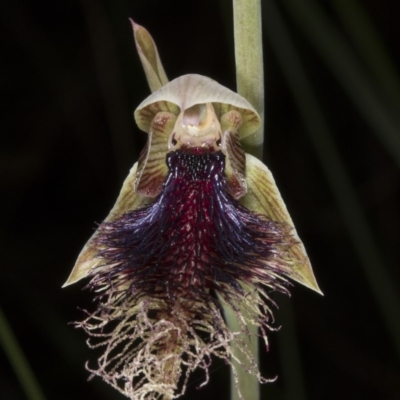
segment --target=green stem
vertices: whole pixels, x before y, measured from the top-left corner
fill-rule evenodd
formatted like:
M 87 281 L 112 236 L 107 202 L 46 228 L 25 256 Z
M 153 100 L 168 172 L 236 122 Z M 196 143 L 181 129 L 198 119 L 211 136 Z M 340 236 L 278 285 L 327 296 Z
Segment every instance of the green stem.
M 1 308 L 0 310 L 0 342 L 9 361 L 12 366 L 17 377 L 26 395 L 29 400 L 44 400 L 45 398 L 31 369 L 14 335 Z
M 261 159 L 263 152 L 264 101 L 263 56 L 261 14 L 261 0 L 233 0 L 234 28 L 235 49 L 237 92 L 244 97 L 253 105 L 260 115 L 262 123 L 260 129 L 242 142 L 245 151 Z M 259 383 L 256 377 L 245 371 L 243 367 L 234 362 L 233 364 L 237 371 L 238 387 L 243 399 L 248 400 L 258 400 L 260 396 L 259 389 Z M 258 329 L 254 326 L 249 326 L 250 339 L 243 333 L 242 338 L 248 346 L 256 362 L 258 363 Z M 228 326 L 233 331 L 241 330 L 236 316 L 230 308 L 225 305 L 224 312 Z M 235 378 L 231 370 L 231 400 L 240 400 L 235 384 Z M 246 361 L 241 353 L 235 347 L 233 350 L 242 363 L 246 366 Z
M 233 365 L 237 373 L 238 387 L 243 400 L 258 400 L 260 395 L 259 383 L 256 377 L 244 370 L 243 366 L 239 365 L 236 361 L 232 360 Z M 241 338 L 245 343 L 252 354 L 252 355 L 258 364 L 258 328 L 251 324 L 248 328 L 250 336 L 249 337 L 243 333 Z M 237 332 L 241 329 L 236 315 L 230 307 L 225 305 L 224 308 L 224 313 L 227 324 L 231 330 Z M 241 400 L 235 384 L 235 378 L 231 370 L 231 400 Z M 245 366 L 249 362 L 244 358 L 243 353 L 233 347 L 234 354 Z
M 242 142 L 243 146 L 248 153 L 252 154 L 262 160 L 264 134 L 263 130 L 264 118 L 264 86 L 263 63 L 262 31 L 261 18 L 261 4 L 260 0 L 233 0 L 234 28 L 235 53 L 236 67 L 237 92 L 249 101 L 255 108 L 260 115 L 262 123 L 260 128 L 253 134 Z

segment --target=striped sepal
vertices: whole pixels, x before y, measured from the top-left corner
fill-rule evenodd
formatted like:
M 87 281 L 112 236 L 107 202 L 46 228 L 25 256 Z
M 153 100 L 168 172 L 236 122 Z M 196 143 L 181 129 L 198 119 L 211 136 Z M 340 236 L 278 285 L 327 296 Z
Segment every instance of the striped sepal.
M 291 235 L 295 242 L 290 248 L 288 255 L 290 259 L 289 261 L 292 265 L 293 273 L 289 274 L 290 278 L 319 293 L 323 294 L 319 288 L 313 273 L 311 265 L 304 246 L 297 233 L 292 220 L 273 178 L 272 174 L 266 166 L 256 158 L 246 153 L 246 175 L 248 187 L 248 193 L 240 200 L 243 205 L 251 211 L 265 215 L 274 221 L 285 223 L 291 228 Z

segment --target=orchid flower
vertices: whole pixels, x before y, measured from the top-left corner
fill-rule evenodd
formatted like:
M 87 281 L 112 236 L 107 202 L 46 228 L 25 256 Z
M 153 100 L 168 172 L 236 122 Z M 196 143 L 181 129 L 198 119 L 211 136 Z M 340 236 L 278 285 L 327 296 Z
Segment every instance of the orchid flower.
M 307 255 L 269 169 L 261 161 L 243 151 L 240 141 L 252 134 L 260 125 L 260 116 L 247 100 L 209 78 L 194 74 L 185 75 L 168 82 L 155 45 L 149 33 L 142 27 L 133 23 L 135 41 L 152 93 L 135 109 L 134 118 L 139 128 L 148 134 L 147 143 L 125 181 L 113 209 L 84 247 L 64 287 L 85 278 L 91 278 L 87 287 L 96 294 L 98 308 L 79 324 L 91 337 L 90 346 L 106 348 L 95 368 L 87 367 L 94 375 L 98 375 L 131 399 L 172 399 L 184 394 L 190 373 L 199 367 L 205 371 L 205 385 L 213 355 L 232 365 L 232 359 L 239 361 L 232 350 L 234 344 L 248 360 L 247 371 L 257 376 L 260 382 L 265 381 L 239 333 L 246 332 L 249 325 L 258 326 L 266 343 L 266 333 L 273 321 L 269 294 L 276 291 L 287 293 L 292 279 L 320 293 Z M 225 323 L 221 309 L 221 302 L 230 306 L 240 320 L 241 332 L 231 331 Z

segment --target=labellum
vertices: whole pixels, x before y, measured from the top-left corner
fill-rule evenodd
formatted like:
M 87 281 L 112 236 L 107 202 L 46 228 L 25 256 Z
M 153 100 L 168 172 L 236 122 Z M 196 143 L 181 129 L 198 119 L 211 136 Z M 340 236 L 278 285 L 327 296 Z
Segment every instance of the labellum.
M 86 330 L 92 339 L 91 347 L 106 347 L 96 368 L 87 367 L 93 374 L 101 377 L 131 399 L 173 399 L 184 393 L 190 373 L 197 368 L 204 369 L 208 382 L 208 369 L 213 354 L 231 364 L 233 343 L 249 359 L 248 370 L 264 382 L 244 343 L 240 343 L 239 332 L 231 332 L 224 322 L 220 301 L 225 302 L 237 313 L 244 333 L 250 323 L 260 327 L 263 338 L 272 321 L 268 292 L 273 291 L 288 292 L 289 278 L 319 292 L 307 255 L 268 168 L 253 156 L 244 153 L 239 141 L 258 129 L 261 120 L 253 107 L 242 97 L 207 77 L 192 74 L 180 77 L 168 83 L 153 41 L 147 31 L 134 23 L 136 44 L 153 93 L 139 105 L 134 114 L 137 125 L 148 134 L 147 144 L 125 181 L 114 208 L 83 249 L 65 286 L 89 276 L 88 288 L 97 294 L 98 309 L 77 325 Z

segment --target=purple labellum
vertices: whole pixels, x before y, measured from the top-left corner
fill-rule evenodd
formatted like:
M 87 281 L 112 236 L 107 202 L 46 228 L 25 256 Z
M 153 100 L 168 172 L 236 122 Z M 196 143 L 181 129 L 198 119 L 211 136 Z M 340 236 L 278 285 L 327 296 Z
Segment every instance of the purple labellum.
M 108 284 L 115 289 L 128 290 L 135 296 L 149 295 L 172 300 L 178 297 L 200 301 L 211 300 L 210 291 L 215 289 L 229 301 L 236 293 L 244 294 L 239 282 L 260 283 L 273 287 L 280 274 L 279 262 L 272 262 L 278 257 L 278 248 L 287 243 L 286 225 L 272 221 L 265 216 L 251 213 L 229 194 L 225 173 L 225 157 L 222 152 L 208 153 L 178 151 L 167 153 L 168 175 L 161 192 L 151 204 L 139 209 L 127 212 L 114 221 L 103 223 L 99 229 L 98 244 L 101 249 L 98 255 L 105 262 L 92 272 L 93 279 L 89 285 L 94 288 Z

